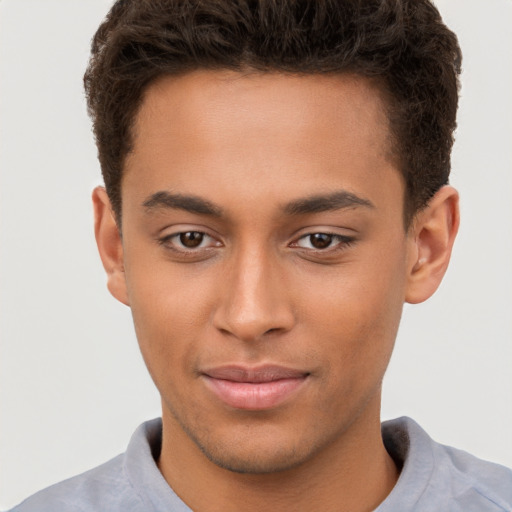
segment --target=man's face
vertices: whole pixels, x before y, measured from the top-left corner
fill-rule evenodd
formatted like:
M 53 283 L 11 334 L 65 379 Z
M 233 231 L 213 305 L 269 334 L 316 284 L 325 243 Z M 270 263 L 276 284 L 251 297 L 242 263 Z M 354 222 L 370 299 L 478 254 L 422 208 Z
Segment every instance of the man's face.
M 387 121 L 378 90 L 365 80 L 352 77 L 302 76 L 205 71 L 157 81 L 147 91 L 135 125 L 134 149 L 127 160 L 122 184 L 123 244 L 127 302 L 131 307 L 141 351 L 163 400 L 164 435 L 198 449 L 220 466 L 242 472 L 268 472 L 293 467 L 334 446 L 342 446 L 348 437 L 364 439 L 364 430 L 378 423 L 381 382 L 393 347 L 405 295 L 410 241 L 403 227 L 403 181 L 389 156 Z

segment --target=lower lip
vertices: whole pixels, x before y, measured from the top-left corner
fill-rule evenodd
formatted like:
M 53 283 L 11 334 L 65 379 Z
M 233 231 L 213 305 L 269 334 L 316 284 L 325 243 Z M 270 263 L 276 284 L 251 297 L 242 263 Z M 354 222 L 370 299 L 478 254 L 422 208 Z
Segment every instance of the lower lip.
M 258 383 L 237 382 L 228 380 L 216 379 L 205 375 L 205 381 L 210 390 L 222 401 L 227 405 L 237 409 L 254 410 L 260 410 L 269 409 L 280 405 L 296 393 L 302 386 L 306 380 L 306 377 L 294 378 L 287 378 L 268 382 Z

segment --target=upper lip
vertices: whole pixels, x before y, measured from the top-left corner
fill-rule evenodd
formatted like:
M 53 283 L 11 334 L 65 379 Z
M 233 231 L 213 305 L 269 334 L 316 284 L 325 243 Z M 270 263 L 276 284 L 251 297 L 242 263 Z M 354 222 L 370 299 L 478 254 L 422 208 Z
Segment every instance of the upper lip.
M 276 365 L 268 365 L 252 368 L 234 365 L 222 366 L 208 369 L 201 372 L 208 377 L 215 379 L 229 380 L 234 382 L 255 383 L 265 383 L 283 379 L 304 378 L 309 374 L 308 372 Z

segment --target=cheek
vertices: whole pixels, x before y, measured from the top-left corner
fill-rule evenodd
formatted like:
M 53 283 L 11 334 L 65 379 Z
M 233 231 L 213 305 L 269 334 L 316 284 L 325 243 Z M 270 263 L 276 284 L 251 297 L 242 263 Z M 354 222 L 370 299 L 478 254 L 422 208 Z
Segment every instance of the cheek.
M 331 370 L 340 374 L 340 378 L 350 380 L 356 383 L 372 378 L 381 378 L 387 366 L 394 344 L 403 307 L 405 287 L 405 273 L 401 259 L 383 261 L 376 258 L 372 261 L 359 261 L 332 270 L 332 275 L 319 280 L 316 286 L 310 282 L 310 301 L 301 305 L 302 313 L 314 321 L 310 327 L 316 329 L 308 334 L 326 345 L 324 351 L 329 357 L 329 363 Z
M 194 279 L 184 271 L 174 272 L 172 266 L 166 262 L 154 263 L 143 268 L 126 266 L 127 280 L 130 303 L 136 334 L 143 357 L 154 380 L 158 380 L 164 377 L 168 379 L 183 365 L 190 367 L 199 341 L 204 339 L 210 316 L 211 293 L 209 283 L 203 279 Z

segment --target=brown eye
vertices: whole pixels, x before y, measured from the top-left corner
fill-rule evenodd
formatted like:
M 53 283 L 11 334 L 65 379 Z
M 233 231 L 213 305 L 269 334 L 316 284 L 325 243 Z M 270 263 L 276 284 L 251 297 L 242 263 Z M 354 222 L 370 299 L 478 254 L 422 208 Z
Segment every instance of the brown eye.
M 343 249 L 348 247 L 354 242 L 354 238 L 349 236 L 322 232 L 318 232 L 305 235 L 298 239 L 293 245 L 294 245 L 303 249 L 318 251 L 329 252 L 336 249 Z
M 332 244 L 333 239 L 333 235 L 324 233 L 316 233 L 309 236 L 309 240 L 312 247 L 316 249 L 324 249 L 328 247 Z
M 204 239 L 204 233 L 193 231 L 188 232 L 180 233 L 179 238 L 180 242 L 184 247 L 189 248 L 196 248 L 200 246 Z
M 205 258 L 212 255 L 211 249 L 219 248 L 223 246 L 222 242 L 208 234 L 202 231 L 191 231 L 183 231 L 172 234 L 166 235 L 157 240 L 159 244 L 164 247 L 166 251 L 170 251 L 175 255 L 189 258 L 188 261 L 192 261 L 190 258 Z

